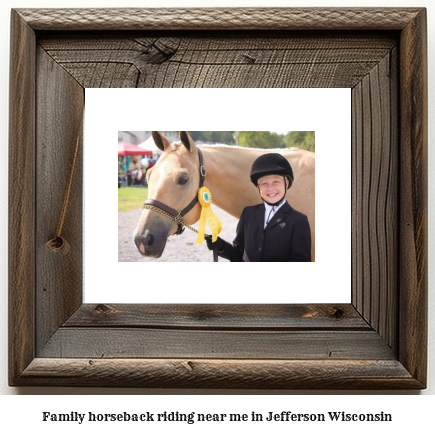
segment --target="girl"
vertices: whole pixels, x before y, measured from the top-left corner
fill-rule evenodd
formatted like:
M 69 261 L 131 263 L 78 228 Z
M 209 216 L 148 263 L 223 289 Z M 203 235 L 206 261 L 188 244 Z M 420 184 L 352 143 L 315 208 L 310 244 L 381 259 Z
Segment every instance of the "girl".
M 246 207 L 243 211 L 236 230 L 236 236 L 232 244 L 218 237 L 214 244 L 210 237 L 206 237 L 207 246 L 211 250 L 216 248 L 220 256 L 232 262 L 311 262 L 311 235 L 307 216 L 293 209 L 285 198 L 287 191 L 293 183 L 293 171 L 288 161 L 281 155 L 277 153 L 268 153 L 257 158 L 253 164 L 250 176 L 252 182 L 257 187 L 264 204 Z

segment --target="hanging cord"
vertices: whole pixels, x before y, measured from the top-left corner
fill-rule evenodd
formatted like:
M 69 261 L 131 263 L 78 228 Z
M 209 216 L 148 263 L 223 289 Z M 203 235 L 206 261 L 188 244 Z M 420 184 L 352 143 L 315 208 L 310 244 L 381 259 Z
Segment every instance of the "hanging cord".
M 54 253 L 61 253 L 66 256 L 70 250 L 70 245 L 68 241 L 62 236 L 63 229 L 65 221 L 70 198 L 71 190 L 73 182 L 79 152 L 80 144 L 80 135 L 78 133 L 72 161 L 70 168 L 69 176 L 66 184 L 64 194 L 61 210 L 57 226 L 54 237 L 53 237 L 45 243 L 45 247 L 50 251 Z

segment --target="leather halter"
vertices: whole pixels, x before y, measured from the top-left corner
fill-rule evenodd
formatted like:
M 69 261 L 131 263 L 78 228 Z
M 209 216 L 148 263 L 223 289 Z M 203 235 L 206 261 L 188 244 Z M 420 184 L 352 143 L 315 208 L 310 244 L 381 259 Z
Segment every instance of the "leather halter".
M 184 223 L 183 218 L 199 201 L 197 193 L 192 201 L 180 212 L 159 201 L 152 199 L 147 199 L 144 204 L 144 208 L 146 205 L 150 205 L 153 207 L 161 210 L 168 214 L 173 218 L 178 225 L 178 229 L 175 235 L 181 235 L 184 231 Z M 205 168 L 203 164 L 203 156 L 201 150 L 197 148 L 199 160 L 199 186 L 198 190 L 203 187 L 205 179 L 206 173 Z

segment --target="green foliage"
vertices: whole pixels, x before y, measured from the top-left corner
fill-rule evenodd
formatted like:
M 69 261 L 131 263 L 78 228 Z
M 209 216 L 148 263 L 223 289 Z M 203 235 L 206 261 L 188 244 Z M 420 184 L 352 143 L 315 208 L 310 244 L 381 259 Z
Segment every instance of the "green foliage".
M 244 147 L 267 149 L 293 147 L 304 149 L 315 152 L 315 131 L 290 131 L 286 136 L 268 131 L 241 131 L 237 132 L 233 131 L 188 131 L 194 141 L 214 143 L 221 143 L 231 145 L 236 145 L 236 133 L 238 133 L 238 145 Z
M 266 149 L 279 148 L 284 148 L 285 144 L 283 141 L 283 136 L 279 135 L 279 134 L 267 131 L 240 131 L 239 138 L 239 146 L 245 147 Z
M 290 131 L 284 138 L 284 140 L 286 147 L 295 147 L 300 149 L 304 149 L 310 151 L 315 152 L 315 131 Z
M 134 209 L 140 209 L 143 205 L 148 196 L 148 187 L 122 187 L 118 189 L 118 211 L 128 211 Z
M 195 142 L 198 141 L 214 143 L 220 143 L 230 145 L 235 145 L 234 131 L 189 131 L 190 136 Z

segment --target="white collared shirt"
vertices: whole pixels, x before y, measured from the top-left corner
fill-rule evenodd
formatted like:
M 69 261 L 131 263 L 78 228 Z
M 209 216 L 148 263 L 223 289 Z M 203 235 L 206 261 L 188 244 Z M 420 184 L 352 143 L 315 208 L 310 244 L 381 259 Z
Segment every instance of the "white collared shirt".
M 264 203 L 265 207 L 265 213 L 264 224 L 264 228 L 266 228 L 267 224 L 273 217 L 276 213 L 287 201 L 285 200 L 277 206 L 272 206 L 266 203 Z

